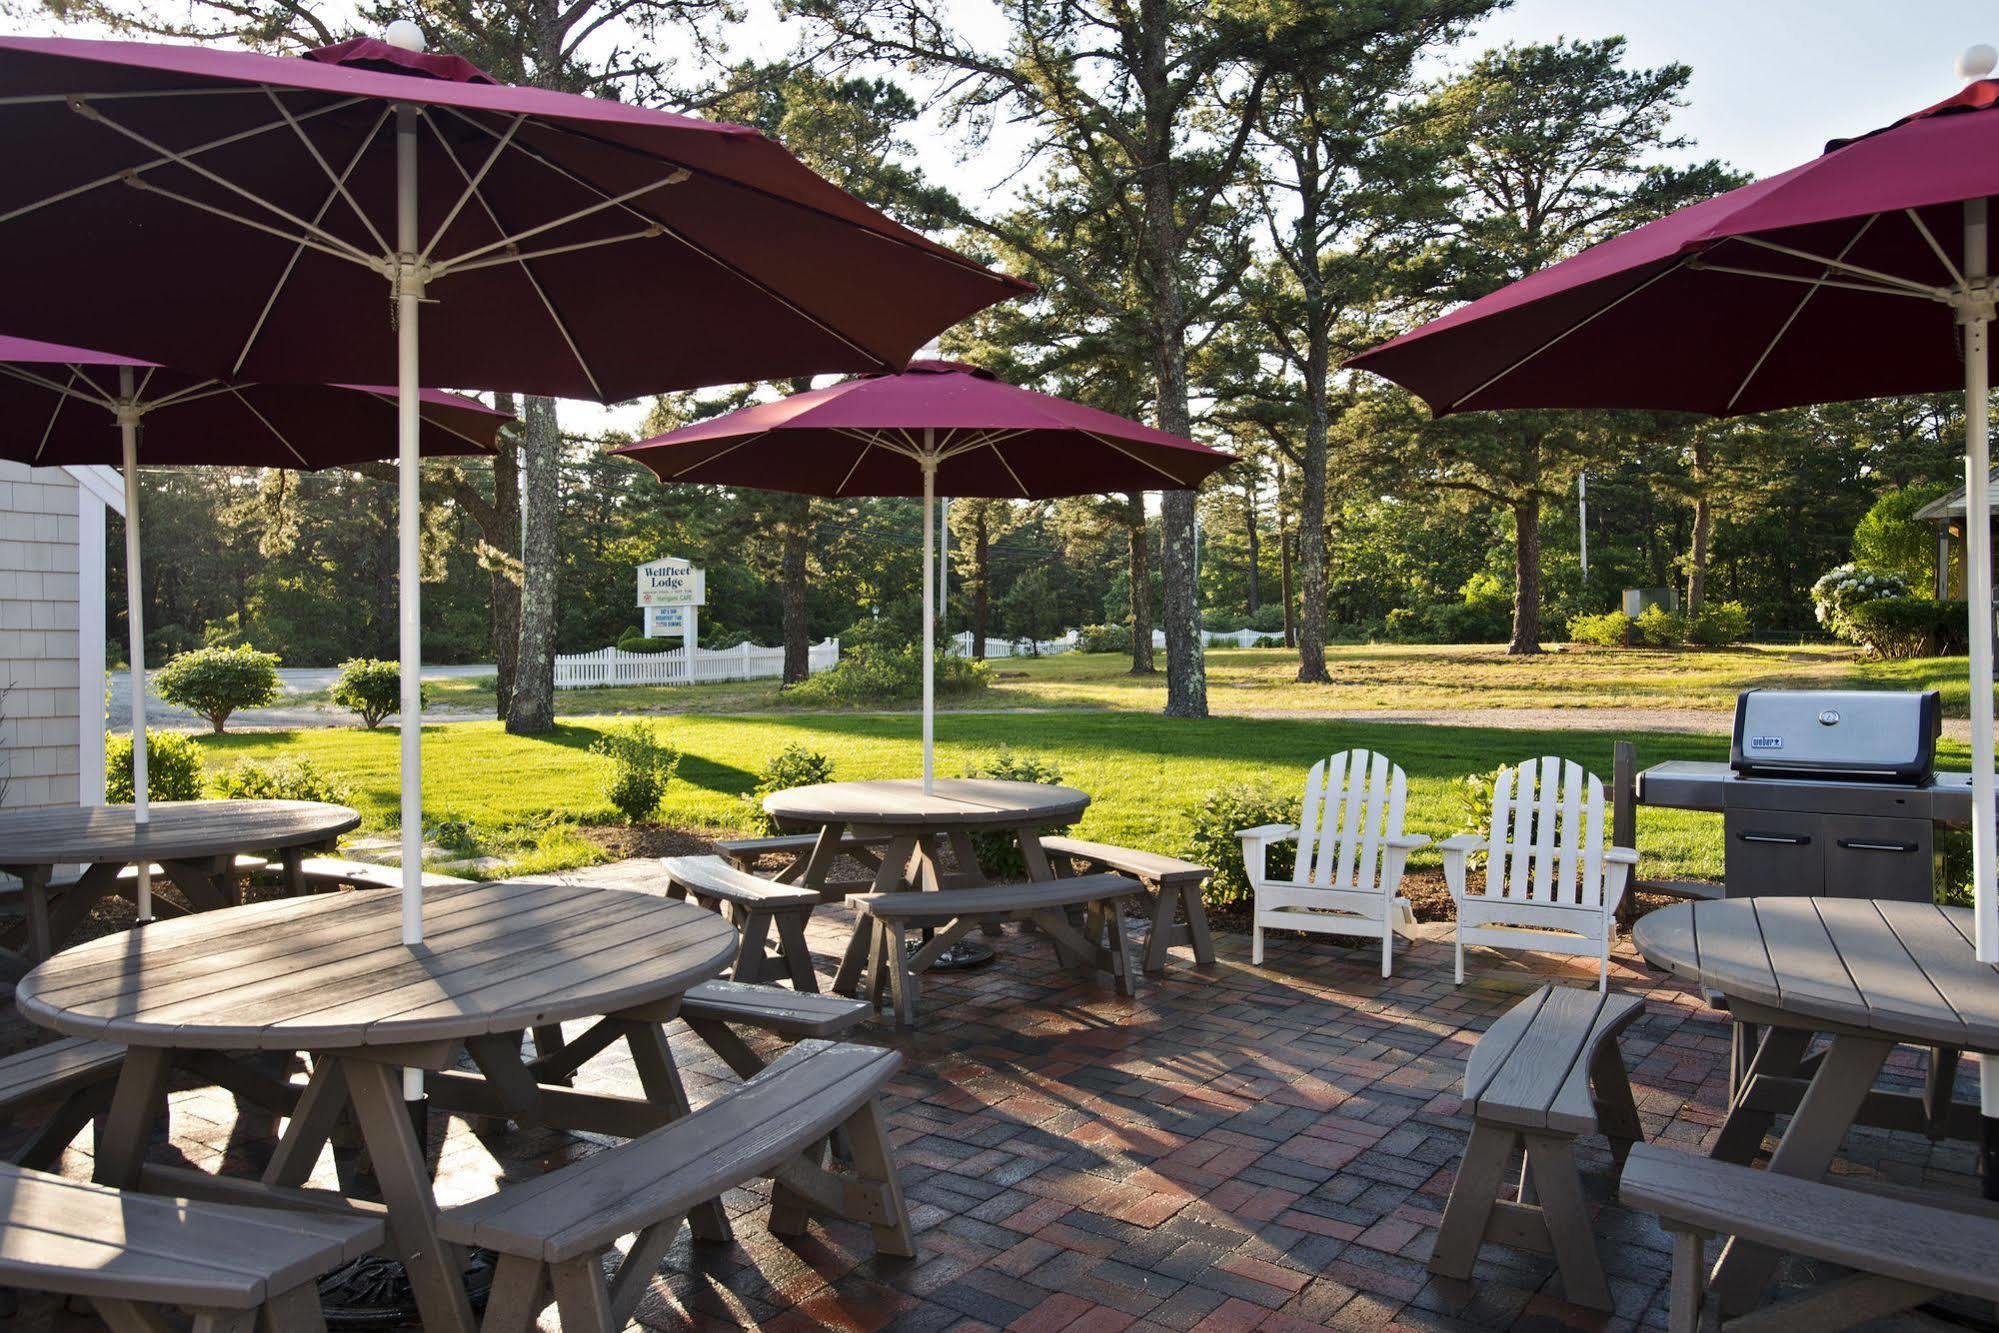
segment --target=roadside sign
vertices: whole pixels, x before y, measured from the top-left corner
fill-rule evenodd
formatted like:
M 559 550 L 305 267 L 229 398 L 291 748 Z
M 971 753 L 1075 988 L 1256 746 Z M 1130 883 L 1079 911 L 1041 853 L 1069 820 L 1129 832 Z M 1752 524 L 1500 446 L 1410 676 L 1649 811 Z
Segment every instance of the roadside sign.
M 637 605 L 641 607 L 693 607 L 705 605 L 705 571 L 694 567 L 687 560 L 674 557 L 665 557 L 637 567 Z
M 661 637 L 680 636 L 685 632 L 688 608 L 680 606 L 648 606 L 644 608 L 645 614 L 644 624 L 645 638 Z

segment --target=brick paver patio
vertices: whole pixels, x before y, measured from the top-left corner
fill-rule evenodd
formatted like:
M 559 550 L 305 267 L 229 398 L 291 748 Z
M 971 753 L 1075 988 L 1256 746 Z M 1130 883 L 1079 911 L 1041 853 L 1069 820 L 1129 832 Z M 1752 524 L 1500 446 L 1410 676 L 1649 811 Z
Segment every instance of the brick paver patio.
M 1593 968 L 1475 950 L 1466 986 L 1453 986 L 1447 928 L 1430 927 L 1383 980 L 1372 947 L 1271 936 L 1265 968 L 1250 968 L 1246 936 L 1218 934 L 1219 965 L 1207 972 L 1177 960 L 1129 1001 L 1057 968 L 1042 941 L 1008 932 L 994 967 L 925 981 L 923 1028 L 901 1038 L 879 1023 L 863 1039 L 899 1045 L 909 1059 L 888 1106 L 923 1255 L 916 1261 L 875 1259 L 864 1228 L 818 1225 L 802 1245 L 764 1232 L 762 1189 L 727 1196 L 739 1239 L 727 1247 L 678 1242 L 638 1315 L 645 1328 L 1137 1330 L 1663 1327 L 1668 1240 L 1653 1221 L 1615 1205 L 1604 1141 L 1585 1139 L 1579 1150 L 1618 1309 L 1609 1317 L 1566 1304 L 1548 1260 L 1489 1248 L 1470 1283 L 1433 1278 L 1424 1267 L 1468 1127 L 1455 1094 L 1476 1035 L 1520 995 L 1551 976 L 1593 983 Z M 1649 973 L 1624 945 L 1613 960 L 1612 985 L 1648 999 L 1623 1045 L 1649 1140 L 1701 1151 L 1723 1117 L 1728 1027 L 1683 986 Z M 599 1145 L 587 1136 L 475 1126 L 433 1118 L 440 1197 L 450 1203 L 559 1165 Z M 173 1094 L 173 1136 L 155 1155 L 248 1173 L 262 1167 L 277 1127 L 210 1089 Z M 1971 1145 L 1860 1130 L 1839 1168 L 1975 1192 Z M 683 1030 L 673 1044 L 695 1101 L 734 1076 Z M 824 979 L 846 939 L 846 915 L 822 911 L 811 932 Z M 34 1299 L 12 1325 L 31 1332 L 100 1326 Z M 607 1053 L 585 1068 L 580 1083 L 638 1091 L 630 1064 Z M 651 876 L 648 862 L 577 873 L 624 887 Z M 1893 1077 L 1918 1082 L 1923 1056 L 1905 1048 L 1890 1065 Z M 72 1150 L 64 1170 L 87 1176 L 88 1157 Z

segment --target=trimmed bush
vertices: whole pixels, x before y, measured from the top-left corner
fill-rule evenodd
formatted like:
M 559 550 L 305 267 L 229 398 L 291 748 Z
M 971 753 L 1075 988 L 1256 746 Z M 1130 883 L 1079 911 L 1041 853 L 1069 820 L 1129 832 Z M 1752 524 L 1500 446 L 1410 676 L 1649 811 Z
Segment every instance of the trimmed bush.
M 188 733 L 148 730 L 148 795 L 150 801 L 189 801 L 201 799 L 203 784 L 203 751 L 199 743 Z M 130 736 L 108 736 L 106 742 L 106 801 L 126 805 L 134 801 L 133 748 Z
M 1026 754 L 1019 754 L 1003 746 L 964 770 L 963 777 L 1051 784 L 1059 784 L 1063 777 L 1056 763 Z M 1027 869 L 1015 835 L 1010 832 L 973 832 L 971 838 L 981 869 L 989 879 L 1018 879 L 1026 877 Z
M 1811 592 L 1816 618 L 1821 625 L 1834 634 L 1851 642 L 1859 642 L 1850 616 L 1854 608 L 1867 603 L 1894 598 L 1906 598 L 1909 594 L 1908 584 L 1900 575 L 1871 570 L 1849 563 L 1835 568 L 1824 575 L 1813 585 Z
M 401 705 L 399 664 L 392 660 L 353 658 L 343 662 L 331 691 L 331 699 L 336 705 L 359 714 L 365 729 L 375 729 L 389 715 L 398 711 Z M 420 685 L 420 702 L 427 706 L 429 699 L 428 685 Z
M 1635 646 L 1640 640 L 1636 622 L 1621 611 L 1613 611 L 1597 615 L 1578 615 L 1571 619 L 1568 628 L 1568 639 L 1574 643 L 1608 647 L 1622 647 Z
M 349 804 L 350 795 L 346 788 L 321 772 L 308 758 L 294 756 L 282 756 L 267 762 L 250 761 L 225 770 L 217 778 L 216 787 L 220 797 L 238 799 L 310 801 L 337 804 Z
M 1708 601 L 1686 618 L 1686 638 L 1690 642 L 1704 646 L 1724 646 L 1745 640 L 1750 632 L 1750 621 L 1745 607 L 1738 601 L 1716 602 Z
M 1849 638 L 1886 660 L 1964 652 L 1968 633 L 1966 602 L 1959 600 L 1942 602 L 1916 598 L 1888 598 L 1855 605 L 1845 615 Z
M 604 798 L 629 822 L 635 823 L 654 815 L 681 758 L 679 750 L 659 738 L 655 723 L 638 721 L 611 727 L 590 746 L 590 751 L 608 760 L 603 787 Z
M 233 648 L 204 648 L 178 654 L 152 677 L 164 701 L 189 709 L 208 720 L 215 734 L 222 734 L 228 716 L 240 709 L 266 706 L 276 700 L 280 691 L 277 669 L 280 660 L 276 654 L 260 652 L 246 644 Z
M 1269 824 L 1297 825 L 1302 804 L 1299 797 L 1282 795 L 1269 788 L 1238 782 L 1217 787 L 1187 810 L 1189 832 L 1180 854 L 1215 871 L 1204 892 L 1205 900 L 1219 907 L 1247 904 L 1250 892 L 1238 831 Z M 1295 843 L 1271 845 L 1266 856 L 1266 873 L 1273 877 L 1289 876 L 1295 861 Z
M 920 700 L 922 692 L 922 659 L 920 646 L 890 647 L 866 644 L 844 653 L 837 666 L 784 689 L 779 697 L 786 704 L 809 706 L 850 706 L 907 703 Z M 987 666 L 941 650 L 936 655 L 936 694 L 939 699 L 974 693 L 986 686 Z
M 760 770 L 757 785 L 741 797 L 749 809 L 752 826 L 763 836 L 772 836 L 784 831 L 763 809 L 764 798 L 777 792 L 832 781 L 832 762 L 825 754 L 796 743 L 786 746 L 768 759 Z
M 1099 624 L 1084 626 L 1079 630 L 1076 651 L 1082 653 L 1129 653 L 1131 649 L 1131 631 L 1128 625 Z
M 1657 604 L 1648 608 L 1633 622 L 1639 641 L 1645 647 L 1668 649 L 1678 648 L 1685 642 L 1687 635 L 1686 621 L 1679 613 L 1668 611 Z

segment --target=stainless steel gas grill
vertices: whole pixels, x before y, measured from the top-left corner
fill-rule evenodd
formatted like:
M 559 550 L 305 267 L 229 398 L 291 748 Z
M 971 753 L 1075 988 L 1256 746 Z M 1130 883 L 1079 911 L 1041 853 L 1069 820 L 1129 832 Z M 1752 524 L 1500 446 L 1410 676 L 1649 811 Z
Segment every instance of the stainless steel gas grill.
M 1725 892 L 1729 897 L 1777 894 L 1931 900 L 1935 884 L 1936 824 L 1967 824 L 1971 818 L 1970 774 L 1935 774 L 1933 766 L 1940 721 L 1938 693 L 1751 690 L 1738 696 L 1730 763 L 1669 762 L 1639 773 L 1636 794 L 1643 805 L 1720 811 L 1726 840 Z

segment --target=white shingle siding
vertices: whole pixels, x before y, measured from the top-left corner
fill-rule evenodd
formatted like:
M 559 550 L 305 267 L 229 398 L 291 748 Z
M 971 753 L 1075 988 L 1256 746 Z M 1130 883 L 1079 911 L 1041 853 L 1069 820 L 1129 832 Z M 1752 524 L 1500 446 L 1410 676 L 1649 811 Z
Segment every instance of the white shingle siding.
M 0 686 L 10 686 L 0 727 L 0 759 L 10 780 L 3 805 L 18 807 L 100 800 L 102 780 L 103 608 L 103 500 L 115 492 L 116 481 L 84 476 L 64 468 L 34 468 L 0 460 Z M 96 585 L 86 592 L 95 604 L 79 601 L 85 581 Z M 96 751 L 85 756 L 86 742 Z

